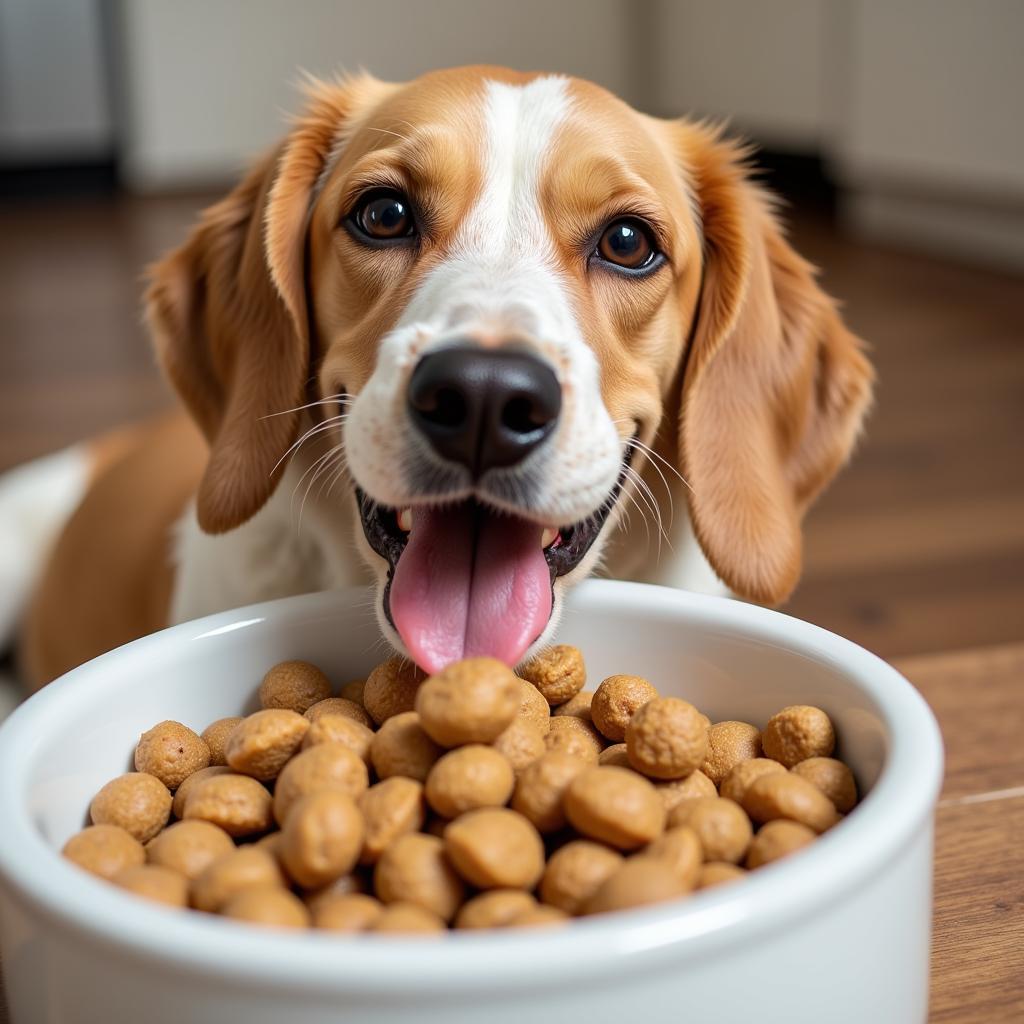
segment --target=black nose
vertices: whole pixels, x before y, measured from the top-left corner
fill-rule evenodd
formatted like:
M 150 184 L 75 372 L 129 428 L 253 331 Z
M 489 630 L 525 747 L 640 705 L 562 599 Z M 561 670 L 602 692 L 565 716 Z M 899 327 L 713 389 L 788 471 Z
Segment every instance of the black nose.
M 491 468 L 509 466 L 521 461 L 545 439 L 556 424 L 561 405 L 561 390 L 555 374 L 547 364 L 523 351 L 460 346 L 446 348 L 424 356 L 414 369 L 408 391 L 408 404 L 413 422 L 439 455 L 467 467 L 476 478 Z

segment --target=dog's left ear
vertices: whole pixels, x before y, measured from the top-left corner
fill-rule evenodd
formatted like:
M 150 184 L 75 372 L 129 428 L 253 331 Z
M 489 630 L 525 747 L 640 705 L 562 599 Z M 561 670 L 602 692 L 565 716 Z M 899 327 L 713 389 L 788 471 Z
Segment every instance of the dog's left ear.
M 743 149 L 720 140 L 718 133 L 701 126 L 680 126 L 683 161 L 700 208 L 704 246 L 703 279 L 696 322 L 684 372 L 679 425 L 679 447 L 683 473 L 692 488 L 689 498 L 695 534 L 715 572 L 737 595 L 769 605 L 783 601 L 797 584 L 802 564 L 801 520 L 806 509 L 849 456 L 870 401 L 873 374 L 861 341 L 844 327 L 833 300 L 816 284 L 814 269 L 793 250 L 782 234 L 767 194 L 750 180 Z

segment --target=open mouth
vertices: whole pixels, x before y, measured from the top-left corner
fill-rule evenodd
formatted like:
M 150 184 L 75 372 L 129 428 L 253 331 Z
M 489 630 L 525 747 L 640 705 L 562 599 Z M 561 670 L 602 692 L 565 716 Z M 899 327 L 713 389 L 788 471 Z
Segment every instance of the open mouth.
M 438 671 L 450 662 L 474 655 L 489 655 L 514 666 L 547 626 L 552 610 L 554 580 L 576 569 L 594 544 L 619 496 L 632 450 L 630 445 L 617 483 L 601 506 L 586 519 L 570 524 L 548 526 L 493 508 L 472 498 L 448 505 L 417 505 L 400 510 L 374 504 L 356 487 L 363 530 L 370 547 L 389 564 L 383 599 L 384 614 L 402 639 L 414 660 L 428 672 Z

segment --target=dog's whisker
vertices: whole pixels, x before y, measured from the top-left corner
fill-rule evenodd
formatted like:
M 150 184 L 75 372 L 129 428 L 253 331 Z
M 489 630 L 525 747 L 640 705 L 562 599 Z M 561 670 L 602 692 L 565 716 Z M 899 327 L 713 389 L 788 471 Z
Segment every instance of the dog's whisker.
M 290 508 L 292 515 L 294 512 L 294 505 L 296 494 L 303 483 L 309 475 L 317 470 L 335 451 L 336 447 L 322 454 L 305 470 L 296 483 L 290 499 Z
M 259 417 L 260 420 L 286 415 L 319 406 L 336 402 L 343 405 L 349 404 L 356 397 L 347 393 L 340 393 L 320 399 L 295 407 L 272 413 Z
M 315 424 L 293 443 L 276 462 L 269 475 L 273 475 L 285 460 L 292 455 L 308 440 L 320 433 L 343 425 L 347 418 L 347 414 L 339 414 Z
M 693 489 L 690 484 L 675 466 L 652 448 L 641 441 L 637 438 L 630 438 L 628 442 L 632 446 L 641 450 L 651 458 L 652 462 L 658 462 L 682 482 L 692 493 Z
M 664 474 L 658 466 L 657 462 L 649 459 L 649 463 L 660 478 L 665 490 L 666 495 L 670 506 L 669 523 L 670 528 L 674 523 L 674 501 L 672 491 Z M 643 454 L 650 455 L 649 451 L 641 446 L 634 446 L 635 450 L 641 451 Z

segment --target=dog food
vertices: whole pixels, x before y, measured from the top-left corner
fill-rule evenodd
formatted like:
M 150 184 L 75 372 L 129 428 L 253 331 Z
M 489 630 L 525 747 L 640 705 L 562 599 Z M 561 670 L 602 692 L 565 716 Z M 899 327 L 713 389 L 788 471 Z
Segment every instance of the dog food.
M 651 681 L 632 675 L 612 675 L 587 691 L 584 660 L 577 648 L 554 647 L 514 672 L 491 658 L 469 658 L 429 677 L 399 658 L 390 658 L 363 680 L 348 680 L 338 695 L 318 666 L 294 660 L 271 667 L 258 687 L 260 710 L 246 717 L 220 718 L 198 733 L 182 722 L 161 721 L 139 737 L 132 771 L 103 785 L 90 804 L 91 824 L 66 842 L 63 855 L 84 869 L 139 897 L 179 910 L 186 907 L 262 927 L 427 936 L 453 929 L 558 927 L 575 917 L 650 905 L 734 882 L 807 846 L 854 808 L 859 794 L 851 770 L 834 755 L 836 735 L 826 711 L 805 705 L 783 708 L 761 728 L 745 721 L 712 722 L 685 699 L 660 696 Z

